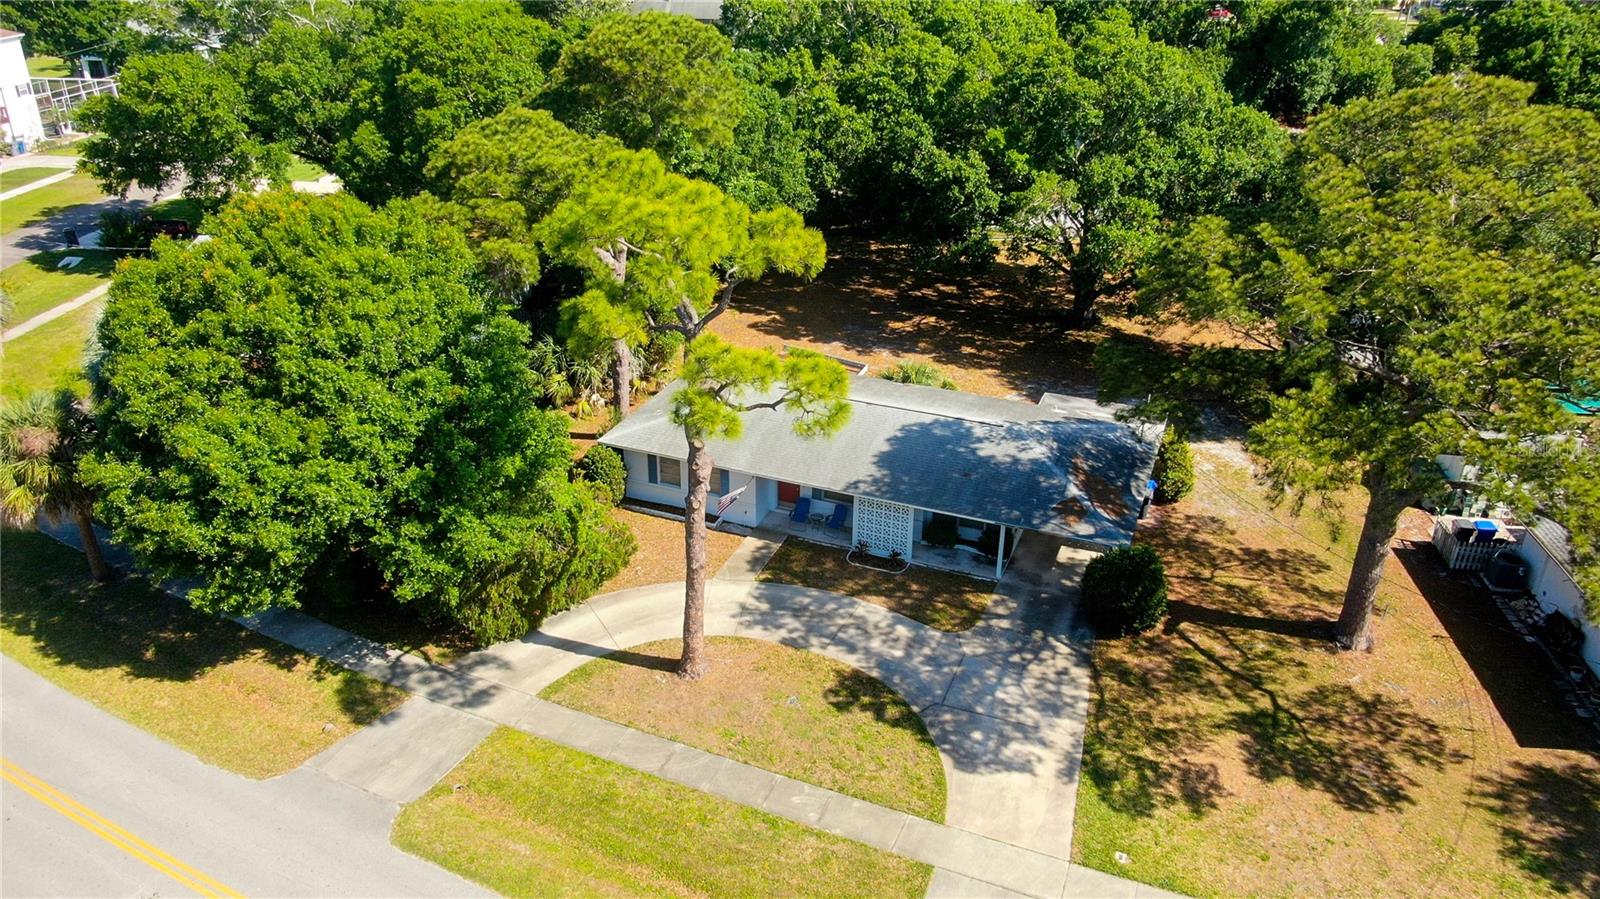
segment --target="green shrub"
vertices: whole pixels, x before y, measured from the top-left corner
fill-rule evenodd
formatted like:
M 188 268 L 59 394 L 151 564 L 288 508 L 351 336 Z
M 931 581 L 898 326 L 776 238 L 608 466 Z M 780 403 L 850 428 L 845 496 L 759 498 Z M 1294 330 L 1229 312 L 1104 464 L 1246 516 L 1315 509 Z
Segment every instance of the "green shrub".
M 536 519 L 536 527 L 521 552 L 503 563 L 486 567 L 462 589 L 463 601 L 451 615 L 481 646 L 523 637 L 546 617 L 579 604 L 626 565 L 638 546 L 631 530 L 612 516 L 591 484 L 580 482 L 567 485 L 556 484 L 546 497 L 554 508 Z
M 622 498 L 625 492 L 627 473 L 622 457 L 612 448 L 602 445 L 595 445 L 577 462 L 576 469 L 581 479 L 593 485 L 597 497 L 611 505 L 616 505 Z
M 1195 472 L 1192 452 L 1188 444 L 1180 438 L 1175 430 L 1168 428 L 1164 433 L 1152 474 L 1158 485 L 1155 494 L 1155 502 L 1163 504 L 1175 503 L 1188 495 L 1195 487 Z
M 957 523 L 953 518 L 945 517 L 933 517 L 924 526 L 922 539 L 929 544 L 944 547 L 953 547 L 959 540 L 959 535 Z
M 1167 586 L 1163 565 L 1155 550 L 1148 546 L 1140 545 L 1115 549 L 1092 560 L 1085 569 L 1082 585 L 1082 598 L 1085 614 L 1098 633 L 1105 636 L 1117 636 L 1145 631 L 1159 623 L 1168 612 Z
M 939 368 L 928 363 L 912 361 L 913 362 L 901 362 L 881 372 L 880 377 L 894 382 L 924 386 L 931 386 L 949 390 L 956 390 L 956 383 L 945 376 Z
M 114 208 L 101 213 L 99 217 L 100 246 L 110 248 L 115 252 L 124 252 L 149 248 L 151 244 L 151 233 L 135 212 L 124 208 Z

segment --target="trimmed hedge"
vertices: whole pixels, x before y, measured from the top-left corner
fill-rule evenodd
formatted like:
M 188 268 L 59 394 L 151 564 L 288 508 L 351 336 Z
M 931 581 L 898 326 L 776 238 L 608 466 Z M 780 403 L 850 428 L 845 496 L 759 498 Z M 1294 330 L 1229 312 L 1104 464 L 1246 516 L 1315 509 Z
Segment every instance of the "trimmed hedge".
M 597 497 L 613 505 L 621 501 L 625 491 L 627 474 L 625 465 L 619 453 L 605 445 L 593 445 L 576 465 L 577 473 L 581 479 L 593 485 Z
M 1113 550 L 1090 561 L 1085 571 L 1082 586 L 1083 608 L 1088 619 L 1098 633 L 1104 636 L 1118 636 L 1145 631 L 1160 623 L 1168 612 L 1167 585 L 1163 564 L 1154 549 L 1143 544 Z
M 1179 437 L 1175 430 L 1168 428 L 1164 433 L 1153 469 L 1152 476 L 1158 483 L 1154 499 L 1158 504 L 1168 504 L 1177 502 L 1192 492 L 1196 481 L 1192 451 L 1187 443 Z

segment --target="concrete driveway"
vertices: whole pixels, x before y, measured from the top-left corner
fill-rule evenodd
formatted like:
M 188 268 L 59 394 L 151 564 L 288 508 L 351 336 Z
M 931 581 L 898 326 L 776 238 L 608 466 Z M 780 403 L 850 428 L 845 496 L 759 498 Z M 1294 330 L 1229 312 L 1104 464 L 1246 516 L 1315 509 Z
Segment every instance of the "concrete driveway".
M 943 632 L 861 600 L 808 588 L 747 580 L 742 551 L 727 563 L 739 576 L 718 576 L 708 585 L 706 633 L 766 639 L 830 656 L 871 674 L 895 689 L 921 714 L 941 754 L 947 778 L 946 824 L 1059 859 L 1070 859 L 1073 814 L 1090 682 L 1090 635 L 1075 624 L 1078 582 L 1091 554 L 1032 533 L 1021 544 L 989 610 L 975 627 L 961 634 Z M 532 695 L 593 657 L 682 633 L 683 584 L 671 582 L 607 595 L 556 617 L 528 637 L 456 659 L 449 667 Z

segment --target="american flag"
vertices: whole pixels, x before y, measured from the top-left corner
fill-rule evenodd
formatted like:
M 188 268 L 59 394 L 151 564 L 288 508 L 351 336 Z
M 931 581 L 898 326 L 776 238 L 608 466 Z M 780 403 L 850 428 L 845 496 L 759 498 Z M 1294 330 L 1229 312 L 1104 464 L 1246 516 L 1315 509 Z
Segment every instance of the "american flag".
M 716 523 L 720 523 L 727 510 L 750 485 L 754 479 L 752 478 L 739 488 L 726 494 L 719 498 L 716 504 L 717 519 Z

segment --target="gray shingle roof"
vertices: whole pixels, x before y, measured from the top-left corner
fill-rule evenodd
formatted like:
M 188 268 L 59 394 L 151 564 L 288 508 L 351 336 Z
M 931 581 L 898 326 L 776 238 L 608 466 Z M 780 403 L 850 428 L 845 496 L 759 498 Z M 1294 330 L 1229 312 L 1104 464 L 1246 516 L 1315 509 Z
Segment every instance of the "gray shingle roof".
M 715 440 L 707 446 L 717 466 L 795 483 L 886 500 L 965 517 L 1039 531 L 1098 547 L 1124 545 L 1131 540 L 1158 445 L 1160 426 L 1114 421 L 1114 409 L 1076 398 L 1049 395 L 1038 405 L 891 382 L 872 377 L 852 377 L 850 393 L 852 412 L 848 423 L 832 437 L 808 439 L 794 435 L 790 414 L 777 409 L 746 412 L 743 433 L 737 441 Z M 686 438 L 667 416 L 674 383 L 602 437 L 601 444 L 680 459 L 687 455 Z

